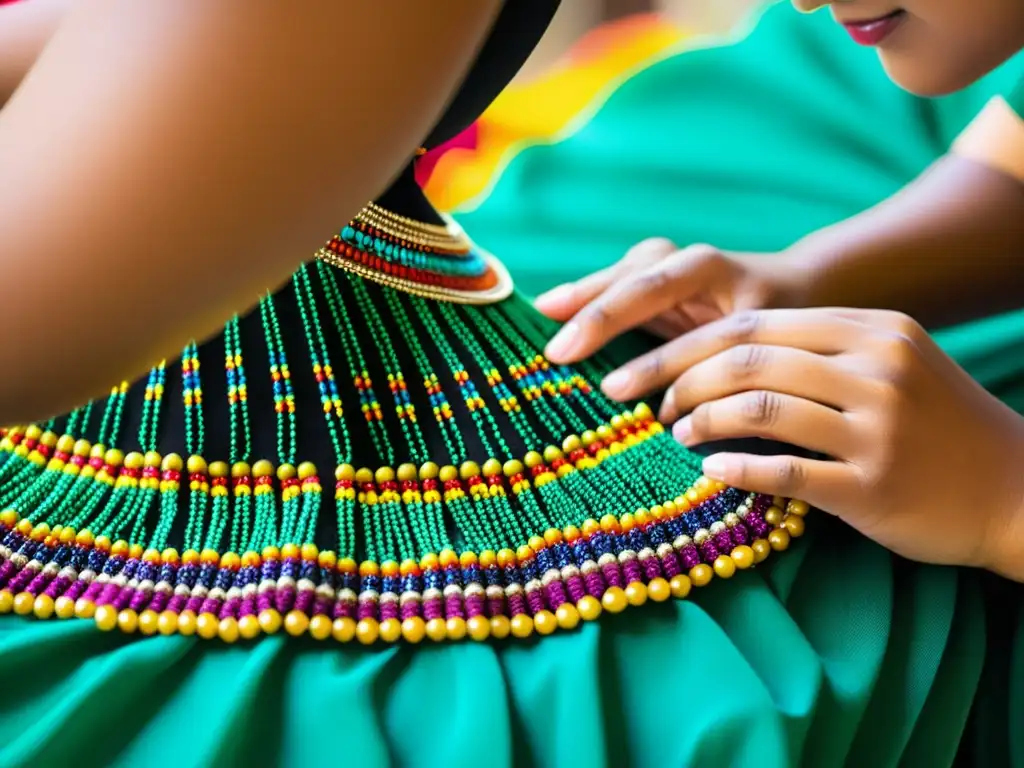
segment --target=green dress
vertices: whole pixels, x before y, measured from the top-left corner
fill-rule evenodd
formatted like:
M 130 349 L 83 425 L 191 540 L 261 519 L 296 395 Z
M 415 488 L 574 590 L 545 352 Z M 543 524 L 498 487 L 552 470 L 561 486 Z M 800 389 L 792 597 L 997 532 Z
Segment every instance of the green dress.
M 234 646 L 176 634 L 143 638 L 98 632 L 91 621 L 0 617 L 0 765 L 201 765 L 255 763 L 389 765 L 734 765 L 738 766 L 943 765 L 954 756 L 980 676 L 985 642 L 983 604 L 976 574 L 905 563 L 820 515 L 808 518 L 808 535 L 788 552 L 730 580 L 715 580 L 690 600 L 672 601 L 585 623 L 579 630 L 521 641 L 359 647 L 277 635 Z M 723 131 L 707 131 L 703 147 L 667 136 L 687 125 L 686 119 L 644 126 L 637 116 L 671 86 L 729 123 L 755 105 L 759 120 L 789 122 L 785 99 L 803 96 L 805 119 L 822 118 L 814 103 L 833 90 L 823 71 L 812 71 L 802 87 L 783 68 L 788 50 L 803 50 L 835 73 L 848 61 L 823 29 L 779 10 L 735 49 L 703 51 L 668 60 L 626 84 L 588 128 L 562 146 L 526 153 L 514 164 L 486 206 L 465 221 L 493 251 L 562 266 L 566 277 L 615 258 L 629 241 L 665 230 L 684 201 L 692 229 L 675 234 L 734 247 L 768 247 L 894 189 L 927 161 L 935 132 L 951 128 L 939 118 L 916 122 L 923 106 L 887 91 L 874 76 L 844 78 L 842 92 L 823 129 L 835 130 L 857 154 L 833 153 L 824 185 L 794 162 L 815 146 L 814 136 L 786 144 L 790 152 L 757 152 L 742 162 Z M 877 139 L 864 117 L 864 100 L 907 118 L 907 153 Z M 719 89 L 722 70 L 743 95 L 728 109 Z M 739 188 L 765 208 L 758 218 L 743 211 Z M 687 146 L 695 160 L 677 174 L 653 181 L 680 161 Z M 863 188 L 833 186 L 839 174 L 864 179 Z M 701 195 L 680 196 L 685 180 L 700 181 Z M 600 186 L 586 176 L 610 158 Z M 514 220 L 522 230 L 506 231 L 499 222 Z

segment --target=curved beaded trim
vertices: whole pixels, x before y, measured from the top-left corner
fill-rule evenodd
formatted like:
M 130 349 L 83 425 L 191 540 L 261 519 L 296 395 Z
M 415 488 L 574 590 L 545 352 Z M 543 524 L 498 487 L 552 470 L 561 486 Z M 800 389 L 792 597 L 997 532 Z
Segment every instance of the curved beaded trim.
M 473 249 L 464 234 L 454 224 L 444 227 L 418 222 L 399 216 L 372 203 L 315 254 L 317 259 L 364 278 L 403 292 L 425 298 L 452 303 L 484 305 L 500 302 L 512 294 L 514 286 L 511 276 L 498 259 Z
M 416 560 L 359 563 L 318 549 L 311 543 L 266 547 L 259 553 L 157 550 L 60 525 L 35 524 L 12 508 L 0 513 L 0 611 L 47 618 L 93 618 L 100 629 L 151 634 L 191 634 L 231 641 L 279 631 L 360 643 L 501 638 L 549 634 L 646 601 L 685 597 L 692 588 L 756 564 L 803 533 L 806 504 L 743 493 L 701 477 L 684 493 L 659 505 L 546 531 L 513 550 L 429 553 Z M 465 462 L 460 468 L 405 465 L 373 471 L 342 465 L 336 469 L 335 498 L 368 507 L 396 502 L 459 504 L 464 499 L 526 494 L 595 468 L 665 433 L 643 405 L 609 425 L 518 461 Z M 266 460 L 251 466 L 156 454 L 129 454 L 31 428 L 4 431 L 0 451 L 45 475 L 130 491 L 135 488 L 173 498 L 186 467 L 192 492 L 219 498 L 277 495 L 282 503 L 322 492 L 313 464 L 271 466 Z
M 749 495 L 718 531 L 666 540 L 665 534 L 684 509 L 707 503 L 724 489 L 704 477 L 685 496 L 653 508 L 545 532 L 517 550 L 427 554 L 420 561 L 355 563 L 309 544 L 265 548 L 262 553 L 160 552 L 66 528 L 34 525 L 11 510 L 0 513 L 0 585 L 0 613 L 94 620 L 99 629 L 147 635 L 196 635 L 229 643 L 279 632 L 362 644 L 473 639 L 477 641 L 547 635 L 650 600 L 681 599 L 716 576 L 726 578 L 765 560 L 772 550 L 783 551 L 804 529 L 805 503 Z M 739 520 L 761 534 L 749 544 L 736 534 Z M 12 551 L 34 543 L 33 559 Z M 75 555 L 88 566 L 78 571 L 69 563 Z M 728 555 L 715 547 L 725 543 Z

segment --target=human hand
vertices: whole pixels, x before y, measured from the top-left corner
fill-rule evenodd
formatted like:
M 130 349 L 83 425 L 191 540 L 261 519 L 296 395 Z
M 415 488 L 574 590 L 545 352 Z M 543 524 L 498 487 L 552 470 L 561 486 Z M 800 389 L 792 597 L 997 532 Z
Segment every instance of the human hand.
M 628 400 L 668 387 L 660 418 L 666 423 L 675 422 L 674 435 L 687 446 L 748 436 L 771 439 L 829 456 L 831 460 L 718 453 L 704 460 L 705 475 L 747 490 L 799 499 L 835 515 L 877 542 L 904 556 L 927 562 L 985 567 L 1024 581 L 1024 419 L 986 392 L 937 347 L 925 331 L 909 317 L 894 312 L 844 309 L 744 311 L 701 327 L 624 366 L 604 381 L 607 395 Z
M 703 244 L 679 249 L 668 239 L 654 238 L 636 245 L 617 264 L 570 284 L 560 286 L 536 299 L 537 308 L 552 319 L 567 323 L 546 349 L 548 358 L 557 363 L 572 363 L 591 355 L 618 336 L 632 329 L 643 329 L 666 340 L 737 311 L 798 305 L 803 271 L 798 263 L 781 254 L 728 254 Z

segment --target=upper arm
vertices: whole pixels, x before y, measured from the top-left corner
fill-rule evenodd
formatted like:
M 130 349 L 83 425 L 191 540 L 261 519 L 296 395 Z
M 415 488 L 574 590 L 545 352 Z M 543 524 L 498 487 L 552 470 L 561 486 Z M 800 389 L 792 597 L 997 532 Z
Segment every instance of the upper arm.
M 1024 185 L 1024 79 L 1020 79 L 1006 94 L 993 98 L 955 142 L 953 150 L 956 154 L 985 164 L 1016 179 Z
M 384 188 L 432 126 L 468 66 L 498 7 L 498 0 L 308 0 L 181 2 L 177 0 L 85 0 L 76 4 L 21 87 L 0 114 L 0 275 L 5 291 L 0 307 L 0 356 L 11 364 L 0 380 L 0 422 L 50 416 L 106 389 L 113 380 L 134 376 L 193 337 L 210 333 L 227 317 L 252 305 L 260 293 L 279 284 L 339 226 Z

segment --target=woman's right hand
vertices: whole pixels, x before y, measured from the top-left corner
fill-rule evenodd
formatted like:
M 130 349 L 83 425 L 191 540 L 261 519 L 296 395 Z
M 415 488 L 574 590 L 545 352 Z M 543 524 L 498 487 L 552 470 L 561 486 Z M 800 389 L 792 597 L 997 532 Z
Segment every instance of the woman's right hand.
M 577 281 L 557 287 L 537 299 L 536 307 L 550 318 L 566 323 L 545 351 L 551 362 L 568 364 L 589 357 L 618 336 L 630 330 L 642 329 L 668 341 L 682 334 L 736 312 L 783 307 L 802 308 L 809 279 L 798 263 L 784 254 L 730 254 L 706 245 L 694 245 L 681 249 L 669 240 L 657 238 L 641 242 L 616 264 Z M 614 380 L 605 381 L 605 392 L 614 398 Z

